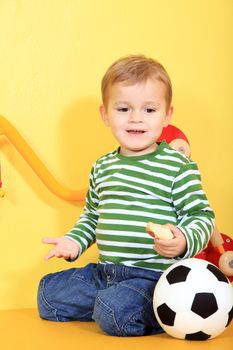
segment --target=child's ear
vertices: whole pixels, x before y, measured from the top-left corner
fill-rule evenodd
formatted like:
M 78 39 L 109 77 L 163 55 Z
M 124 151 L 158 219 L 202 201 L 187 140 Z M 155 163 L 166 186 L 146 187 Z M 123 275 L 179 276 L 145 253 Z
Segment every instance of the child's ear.
M 111 125 L 109 123 L 109 119 L 107 114 L 106 109 L 104 105 L 101 105 L 99 109 L 102 119 L 105 125 L 107 126 Z
M 165 118 L 165 123 L 164 127 L 168 126 L 169 125 L 172 118 L 174 108 L 172 107 L 174 106 L 170 106 L 167 112 L 166 119 Z

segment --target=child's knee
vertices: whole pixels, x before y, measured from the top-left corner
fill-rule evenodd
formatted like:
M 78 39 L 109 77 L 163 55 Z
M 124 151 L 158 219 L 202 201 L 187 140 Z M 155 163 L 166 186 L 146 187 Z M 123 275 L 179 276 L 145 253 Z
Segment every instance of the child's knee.
M 40 281 L 37 300 L 38 300 L 38 308 L 41 318 L 49 320 L 64 322 L 75 320 L 86 321 L 92 321 L 91 315 L 92 316 L 94 302 L 96 294 L 96 287 L 90 282 L 84 280 L 83 276 L 79 277 L 79 271 L 82 269 L 69 269 L 67 270 L 47 275 Z
M 58 319 L 56 315 L 56 310 L 49 302 L 46 298 L 46 286 L 47 288 L 46 282 L 47 276 L 46 276 L 42 278 L 39 284 L 37 296 L 37 302 L 39 314 L 42 319 L 57 321 L 58 321 Z
M 132 310 L 131 305 L 125 303 L 125 307 L 122 307 L 123 301 L 119 306 L 119 300 L 109 293 L 107 289 L 103 291 L 100 291 L 96 299 L 93 314 L 93 318 L 103 331 L 107 334 L 113 336 L 137 336 L 145 334 L 145 330 L 142 322 L 134 319 L 133 314 L 134 316 L 135 309 Z
M 154 314 L 151 301 L 145 298 L 141 300 L 141 303 L 137 303 L 133 298 L 130 303 L 125 296 L 125 299 L 118 289 L 113 292 L 112 293 L 110 289 L 100 291 L 96 299 L 93 314 L 93 318 L 103 331 L 109 335 L 116 336 L 140 336 L 158 333 L 160 333 L 161 329 L 156 320 Z M 136 302 L 132 302 L 133 299 Z

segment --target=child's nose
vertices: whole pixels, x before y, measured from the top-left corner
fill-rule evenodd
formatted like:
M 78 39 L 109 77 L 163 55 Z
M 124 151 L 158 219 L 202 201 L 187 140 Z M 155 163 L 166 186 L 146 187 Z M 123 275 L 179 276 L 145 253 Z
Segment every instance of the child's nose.
M 136 122 L 134 123 L 138 122 L 142 122 L 142 117 L 140 111 L 132 111 L 132 113 L 130 115 L 130 122 Z

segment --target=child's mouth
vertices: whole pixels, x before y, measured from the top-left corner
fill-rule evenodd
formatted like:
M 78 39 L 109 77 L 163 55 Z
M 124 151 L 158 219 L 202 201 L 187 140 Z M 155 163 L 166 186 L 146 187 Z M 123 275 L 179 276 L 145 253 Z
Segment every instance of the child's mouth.
M 126 129 L 127 133 L 132 134 L 142 134 L 146 132 L 144 130 L 130 129 L 131 130 L 127 130 Z

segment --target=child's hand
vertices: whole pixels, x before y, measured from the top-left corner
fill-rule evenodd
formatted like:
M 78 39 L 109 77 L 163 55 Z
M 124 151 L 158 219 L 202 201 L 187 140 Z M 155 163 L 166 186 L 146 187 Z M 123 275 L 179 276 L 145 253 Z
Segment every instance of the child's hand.
M 52 248 L 46 257 L 45 255 L 45 260 L 49 260 L 51 258 L 55 257 L 60 258 L 69 259 L 73 260 L 78 256 L 80 248 L 78 244 L 71 240 L 65 237 L 51 238 L 47 237 L 42 239 L 42 242 L 48 244 L 53 244 L 55 245 L 53 249 Z
M 176 257 L 184 253 L 186 249 L 186 239 L 183 233 L 175 226 L 171 224 L 167 224 L 167 225 L 173 234 L 173 238 L 171 239 L 162 240 L 155 237 L 154 238 L 155 245 L 154 246 L 154 250 L 162 256 L 171 258 Z

